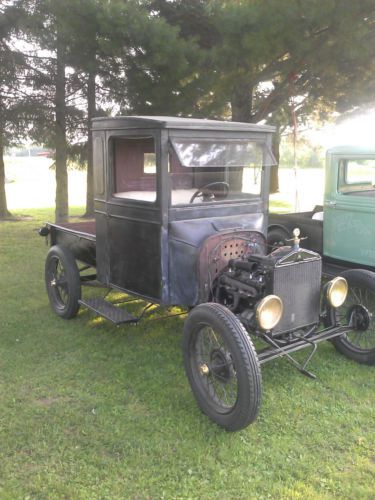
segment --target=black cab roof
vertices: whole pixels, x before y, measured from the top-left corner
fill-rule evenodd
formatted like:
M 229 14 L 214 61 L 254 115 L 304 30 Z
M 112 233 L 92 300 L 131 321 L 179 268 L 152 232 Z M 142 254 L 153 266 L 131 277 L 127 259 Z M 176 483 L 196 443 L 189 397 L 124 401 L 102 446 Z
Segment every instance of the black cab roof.
M 120 116 L 112 118 L 102 117 L 93 119 L 93 130 L 110 129 L 145 128 L 161 128 L 174 129 L 197 130 L 239 131 L 244 132 L 275 132 L 275 127 L 267 125 L 261 125 L 249 123 L 190 118 L 161 116 Z

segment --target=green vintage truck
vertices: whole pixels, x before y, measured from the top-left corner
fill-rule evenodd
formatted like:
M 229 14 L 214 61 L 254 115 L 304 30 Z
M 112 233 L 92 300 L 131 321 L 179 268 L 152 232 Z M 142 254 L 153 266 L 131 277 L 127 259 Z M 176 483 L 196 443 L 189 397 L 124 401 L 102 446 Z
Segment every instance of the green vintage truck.
M 360 300 L 367 310 L 370 323 L 367 334 L 363 336 L 347 334 L 345 339 L 341 339 L 337 347 L 343 354 L 366 363 L 375 363 L 375 355 L 370 356 L 370 351 L 375 349 L 375 265 L 375 148 L 341 146 L 328 150 L 326 157 L 324 206 L 317 205 L 312 211 L 299 213 L 277 214 L 270 214 L 268 228 L 268 246 L 272 249 L 289 243 L 294 228 L 300 228 L 301 238 L 306 238 L 303 242 L 303 247 L 321 254 L 323 258 L 323 275 L 330 278 L 337 275 L 344 276 L 350 285 L 352 297 L 348 297 L 347 303 L 349 307 L 342 311 L 343 321 L 349 321 L 350 304 Z
M 334 148 L 327 152 L 325 179 L 324 206 L 316 206 L 312 212 L 281 214 L 271 214 L 269 219 L 268 234 L 268 243 L 274 245 L 292 238 L 292 232 L 295 227 L 299 227 L 302 234 L 306 239 L 304 246 L 323 255 L 326 261 L 341 267 L 361 267 L 375 270 L 375 149 L 342 146 Z

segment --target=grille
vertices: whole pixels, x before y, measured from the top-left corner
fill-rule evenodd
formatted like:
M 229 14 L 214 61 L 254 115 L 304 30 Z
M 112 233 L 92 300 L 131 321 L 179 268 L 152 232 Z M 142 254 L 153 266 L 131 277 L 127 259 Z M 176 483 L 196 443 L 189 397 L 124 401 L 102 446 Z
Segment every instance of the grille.
M 282 299 L 284 307 L 283 317 L 280 322 L 273 331 L 273 335 L 276 335 L 317 323 L 319 321 L 320 303 L 321 271 L 321 259 L 313 259 L 315 260 L 298 262 L 276 266 L 274 270 L 274 280 L 273 293 L 277 295 Z

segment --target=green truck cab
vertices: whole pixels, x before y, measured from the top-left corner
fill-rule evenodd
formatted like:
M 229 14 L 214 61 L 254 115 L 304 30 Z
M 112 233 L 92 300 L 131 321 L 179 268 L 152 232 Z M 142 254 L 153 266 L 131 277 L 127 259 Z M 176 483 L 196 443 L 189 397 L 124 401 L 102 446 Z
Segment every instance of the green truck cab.
M 327 152 L 327 161 L 325 191 L 323 213 L 323 254 L 329 258 L 375 268 L 375 149 L 339 147 Z
M 317 206 L 310 212 L 283 214 L 271 214 L 269 219 L 268 232 L 268 242 L 271 246 L 278 245 L 291 238 L 293 229 L 299 226 L 302 236 L 306 237 L 303 246 L 322 254 L 328 270 L 329 264 L 343 268 L 357 267 L 375 270 L 375 148 L 341 146 L 328 150 L 326 157 L 324 201 L 324 206 Z

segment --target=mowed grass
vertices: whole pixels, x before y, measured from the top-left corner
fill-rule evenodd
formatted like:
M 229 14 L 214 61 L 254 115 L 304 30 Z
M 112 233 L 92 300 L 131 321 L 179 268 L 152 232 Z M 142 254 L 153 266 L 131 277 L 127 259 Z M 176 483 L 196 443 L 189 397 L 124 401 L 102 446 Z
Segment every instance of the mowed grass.
M 146 320 L 138 326 L 117 327 L 82 310 L 76 319 L 65 321 L 56 316 L 49 307 L 43 279 L 46 245 L 35 231 L 43 221 L 52 219 L 52 210 L 23 210 L 32 220 L 0 223 L 0 498 L 70 498 L 74 499 L 119 498 L 278 498 L 375 498 L 375 385 L 374 368 L 358 365 L 338 355 L 330 343 L 321 344 L 310 366 L 318 379 L 312 380 L 301 375 L 285 361 L 279 360 L 263 367 L 263 403 L 257 422 L 239 433 L 227 433 L 208 420 L 197 408 L 183 370 L 181 347 L 183 317 L 155 322 Z M 81 214 L 83 209 L 75 209 L 72 213 Z

